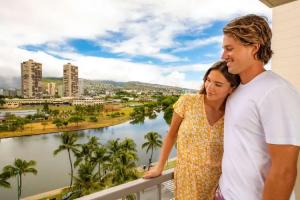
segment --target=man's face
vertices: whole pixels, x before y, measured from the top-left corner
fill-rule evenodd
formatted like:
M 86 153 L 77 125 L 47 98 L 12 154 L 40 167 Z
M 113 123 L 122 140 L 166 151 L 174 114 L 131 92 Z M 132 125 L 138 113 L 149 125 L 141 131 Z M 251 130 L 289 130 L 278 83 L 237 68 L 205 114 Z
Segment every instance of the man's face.
M 254 59 L 253 53 L 254 49 L 254 47 L 250 45 L 248 46 L 243 45 L 240 41 L 231 36 L 232 35 L 225 34 L 223 38 L 223 50 L 222 59 L 223 59 L 227 62 L 228 70 L 230 73 L 235 74 L 240 74 L 246 71 L 251 65 Z

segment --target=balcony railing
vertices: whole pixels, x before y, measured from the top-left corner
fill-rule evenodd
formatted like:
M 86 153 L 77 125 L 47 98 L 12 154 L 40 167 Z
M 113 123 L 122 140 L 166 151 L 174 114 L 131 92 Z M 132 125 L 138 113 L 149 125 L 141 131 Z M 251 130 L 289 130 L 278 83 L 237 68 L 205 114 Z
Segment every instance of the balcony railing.
M 145 179 L 141 178 L 124 184 L 120 185 L 98 192 L 80 198 L 77 200 L 113 200 L 123 198 L 129 195 L 134 194 L 137 200 L 142 200 L 146 193 L 151 197 L 146 199 L 160 200 L 165 199 L 173 199 L 173 195 L 174 185 L 173 186 L 174 169 L 170 169 L 163 172 L 161 176 L 155 178 L 149 179 Z

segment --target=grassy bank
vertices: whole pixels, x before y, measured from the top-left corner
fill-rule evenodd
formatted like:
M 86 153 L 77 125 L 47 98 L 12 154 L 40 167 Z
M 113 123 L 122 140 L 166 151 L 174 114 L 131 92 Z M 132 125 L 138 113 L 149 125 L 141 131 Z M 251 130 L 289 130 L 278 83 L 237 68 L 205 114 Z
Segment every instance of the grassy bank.
M 79 130 L 97 128 L 106 127 L 119 124 L 128 121 L 130 118 L 130 113 L 132 112 L 132 108 L 124 108 L 117 112 L 121 112 L 125 114 L 121 116 L 113 118 L 111 116 L 107 116 L 112 112 L 103 113 L 102 115 L 97 116 L 98 122 L 90 122 L 88 121 L 80 122 L 77 127 L 77 123 L 70 123 L 67 127 L 63 128 L 57 128 L 53 123 L 52 125 L 52 121 L 47 121 L 48 123 L 47 125 L 43 126 L 41 122 L 35 123 L 26 124 L 24 128 L 24 130 L 10 131 L 0 132 L 0 138 L 6 138 L 13 137 L 26 136 L 44 134 L 58 132 Z
M 61 105 L 57 106 L 49 105 L 49 109 L 54 110 L 65 111 L 69 110 L 73 110 L 74 108 L 74 106 L 68 105 Z M 43 106 L 41 105 L 36 105 L 34 106 L 23 106 L 16 108 L 13 109 L 17 111 L 20 110 L 42 110 L 43 108 Z M 4 111 L 7 109 L 2 109 L 2 111 Z

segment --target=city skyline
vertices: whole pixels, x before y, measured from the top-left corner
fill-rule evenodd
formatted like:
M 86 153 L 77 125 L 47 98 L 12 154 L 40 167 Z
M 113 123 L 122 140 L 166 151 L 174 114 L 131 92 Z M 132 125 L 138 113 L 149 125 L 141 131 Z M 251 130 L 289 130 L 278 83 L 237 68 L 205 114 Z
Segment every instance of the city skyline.
M 37 62 L 32 59 L 30 59 L 21 63 L 21 90 L 23 98 L 42 98 L 44 89 L 50 96 L 55 96 L 56 92 L 56 88 L 55 83 L 49 82 L 47 86 L 43 88 L 42 82 L 43 76 L 42 63 Z M 72 65 L 71 62 L 63 65 L 62 72 L 63 70 L 63 97 L 79 97 L 79 87 L 78 66 Z
M 42 64 L 34 61 L 31 59 L 28 60 L 21 63 L 21 86 L 22 96 L 25 98 L 41 98 L 42 96 L 43 91 L 42 86 Z
M 0 3 L 1 33 L 0 44 L 0 85 L 20 75 L 19 63 L 30 58 L 42 63 L 44 68 L 43 77 L 61 77 L 60 67 L 64 64 L 69 62 L 82 68 L 79 73 L 80 78 L 95 80 L 136 81 L 189 88 L 199 89 L 204 71 L 214 62 L 219 59 L 222 48 L 222 27 L 233 17 L 251 13 L 267 16 L 271 24 L 271 10 L 259 1 L 245 0 L 240 1 L 230 0 L 225 2 L 213 0 L 209 1 L 181 1 L 177 0 L 171 1 L 167 0 L 163 1 L 150 0 L 142 1 L 122 1 L 118 0 L 102 1 L 85 1 L 83 5 L 79 0 L 71 3 L 67 1 L 34 1 L 18 2 L 14 0 Z

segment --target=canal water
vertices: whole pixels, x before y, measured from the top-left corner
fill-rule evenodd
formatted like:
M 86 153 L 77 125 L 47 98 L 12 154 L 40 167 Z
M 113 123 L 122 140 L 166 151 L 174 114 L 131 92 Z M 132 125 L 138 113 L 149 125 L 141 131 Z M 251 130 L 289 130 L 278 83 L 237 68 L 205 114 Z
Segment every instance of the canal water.
M 30 196 L 36 194 L 41 193 L 66 186 L 69 184 L 70 177 L 68 173 L 70 169 L 69 165 L 68 156 L 66 151 L 61 152 L 54 157 L 53 152 L 61 144 L 59 136 L 62 133 L 54 133 L 51 134 L 2 139 L 0 141 L 0 169 L 9 164 L 13 164 L 15 158 L 19 158 L 27 160 L 35 160 L 37 163 L 36 168 L 39 172 L 36 176 L 32 174 L 28 174 L 23 177 L 23 190 L 22 197 Z M 163 117 L 163 113 L 159 113 L 156 119 L 146 119 L 144 123 L 140 124 L 130 124 L 129 122 L 105 128 L 83 130 L 77 132 L 84 136 L 79 138 L 78 143 L 86 143 L 88 140 L 88 136 L 96 136 L 102 144 L 106 144 L 108 140 L 120 138 L 121 139 L 128 138 L 132 138 L 137 145 L 138 156 L 139 158 L 138 165 L 146 165 L 150 155 L 150 151 L 147 155 L 141 147 L 144 142 L 144 135 L 148 132 L 153 131 L 157 132 L 163 136 L 165 136 L 168 130 L 168 126 Z M 0 200 L 12 200 L 17 199 L 16 181 L 14 177 L 8 180 L 12 184 L 12 188 L 8 189 L 0 187 Z M 153 160 L 157 162 L 159 155 L 159 149 L 154 152 Z M 170 154 L 170 158 L 175 157 L 176 151 L 174 148 Z

